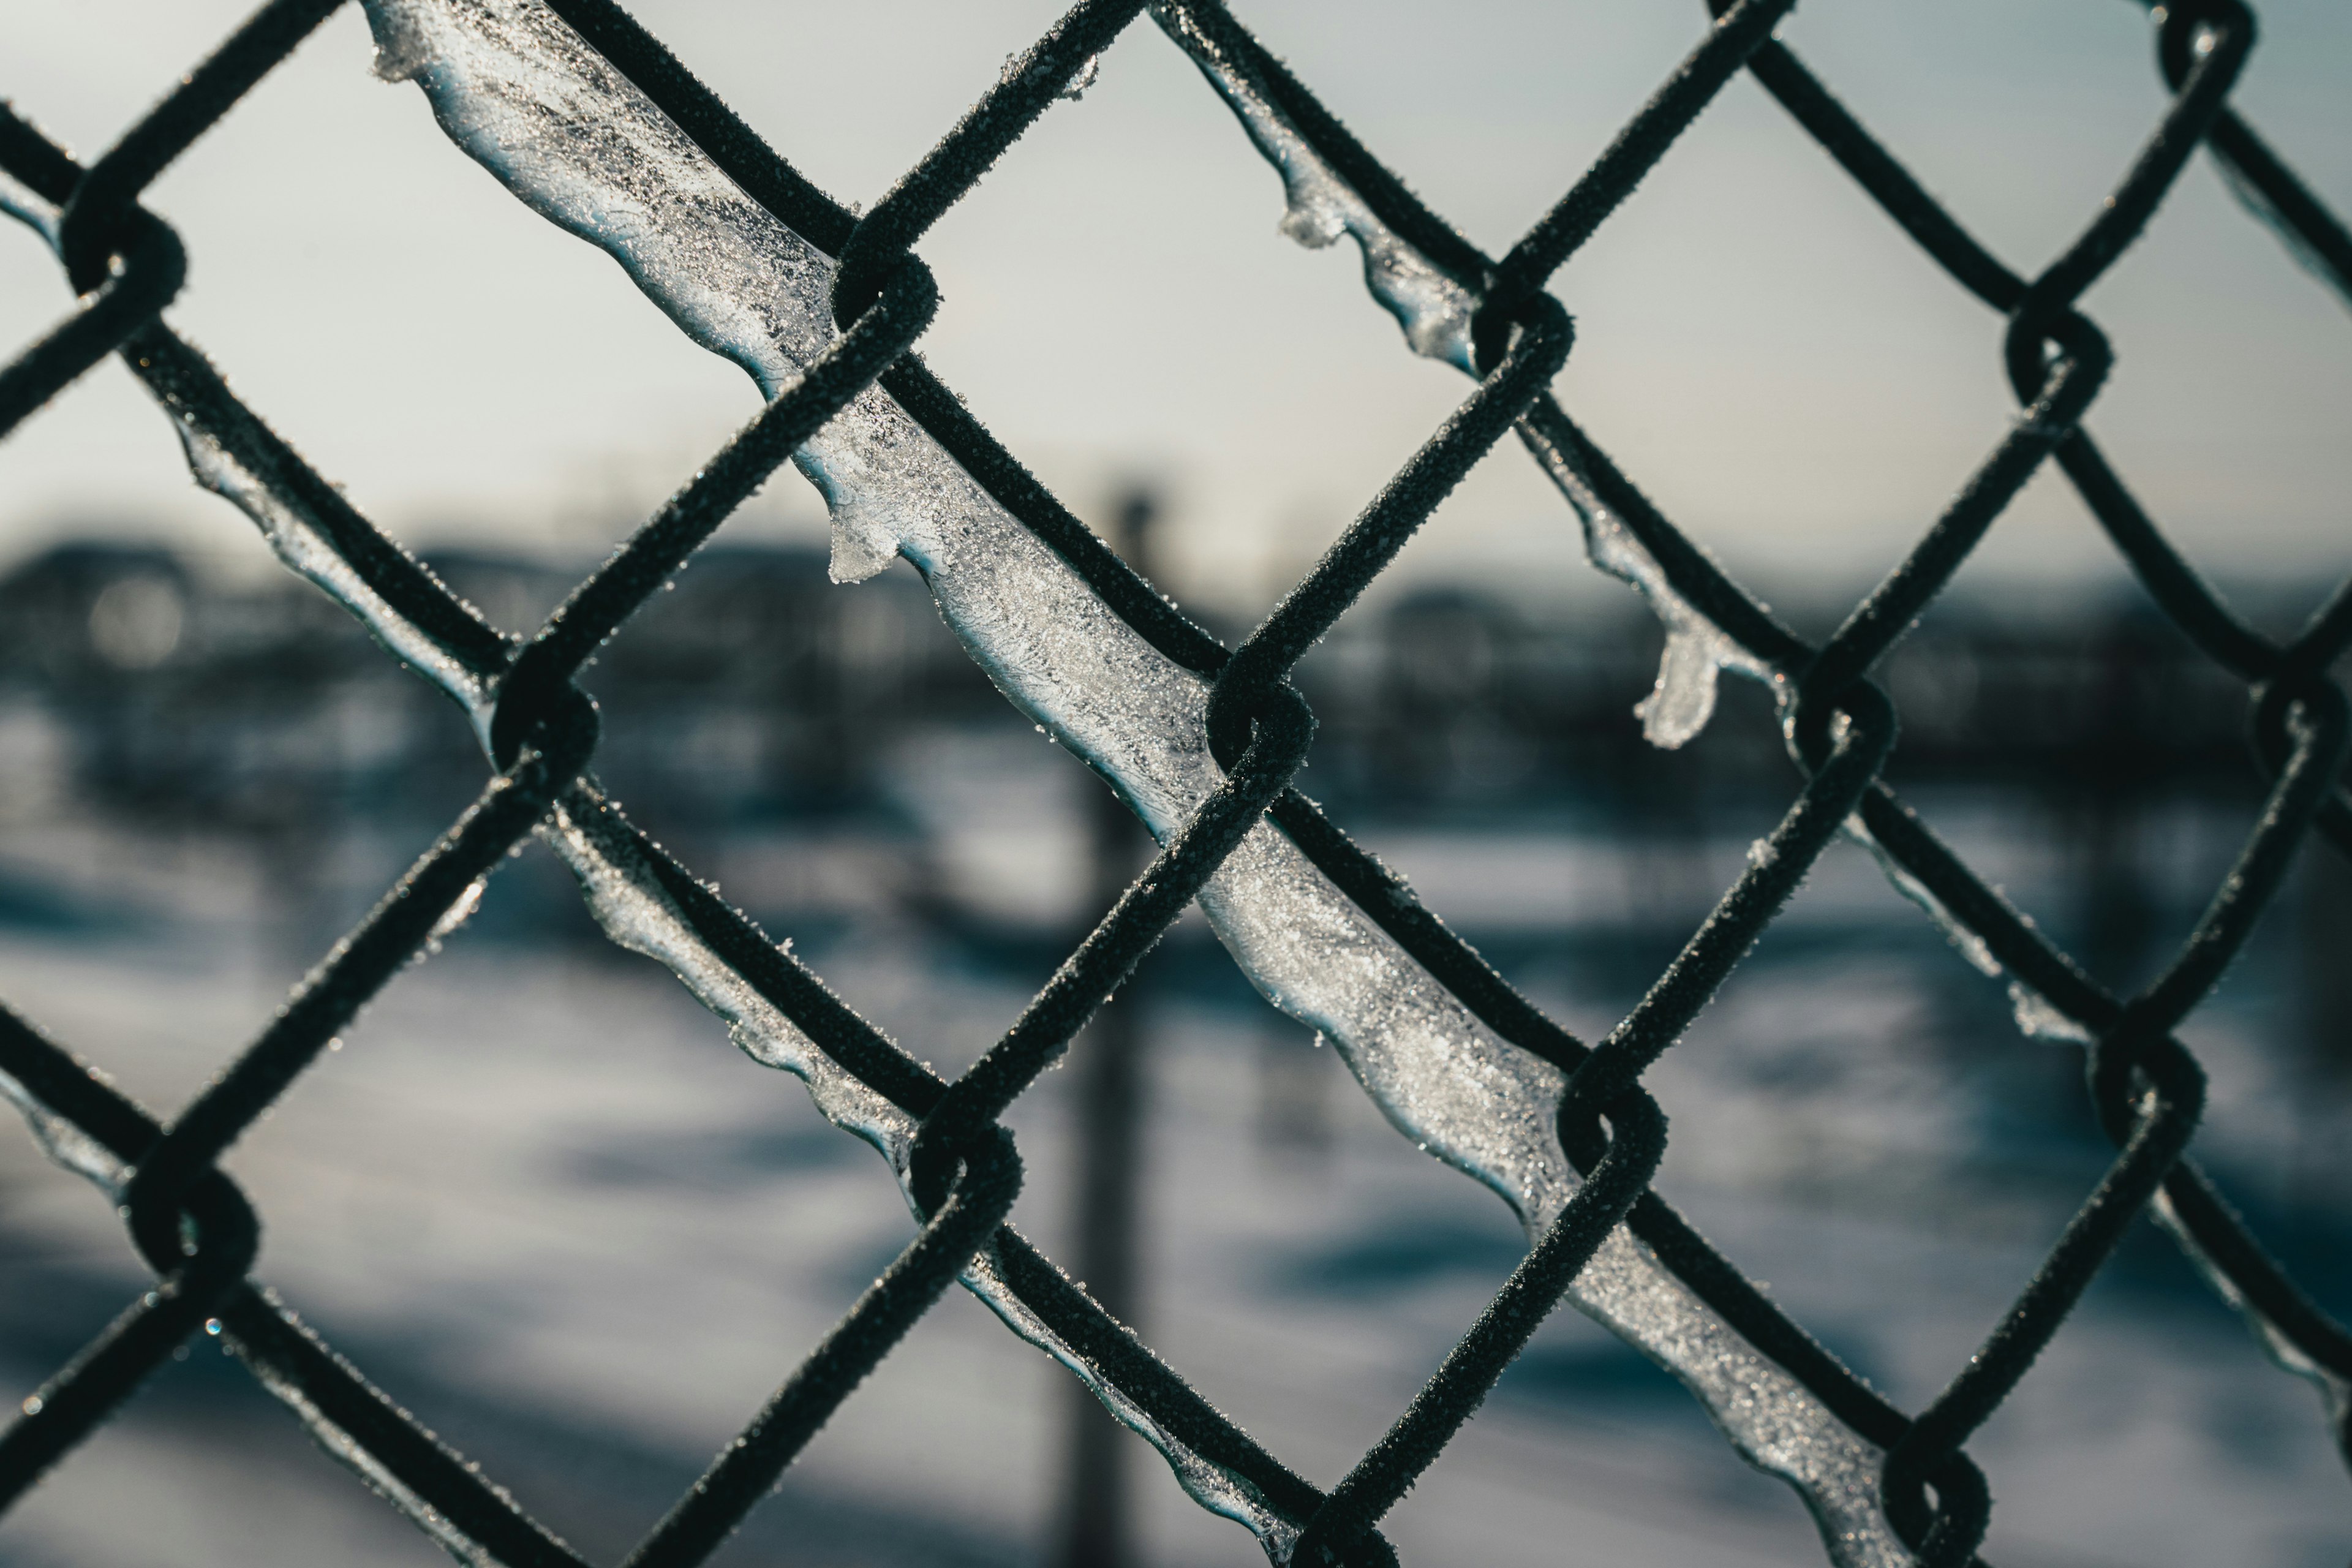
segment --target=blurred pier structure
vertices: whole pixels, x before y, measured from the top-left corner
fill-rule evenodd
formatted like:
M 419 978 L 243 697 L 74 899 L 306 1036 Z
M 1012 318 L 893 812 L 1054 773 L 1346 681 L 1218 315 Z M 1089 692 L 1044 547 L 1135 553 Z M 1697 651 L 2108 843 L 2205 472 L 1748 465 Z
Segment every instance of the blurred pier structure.
M 1072 842 L 1020 874 L 1053 888 L 941 868 L 907 777 L 996 766 L 940 739 L 1026 731 L 953 641 L 909 571 L 837 588 L 815 551 L 713 547 L 585 672 L 605 718 L 599 778 L 667 841 L 736 862 L 742 902 L 758 913 L 854 913 L 883 906 L 983 942 L 1009 926 L 1055 931 L 1094 913 L 1087 819 L 1061 824 Z M 223 586 L 163 550 L 79 543 L 28 559 L 0 581 L 0 813 L 62 807 L 139 833 L 235 841 L 294 884 L 322 876 L 341 840 L 445 822 L 479 784 L 477 743 L 446 700 L 385 662 L 342 612 L 300 583 Z M 1538 614 L 1491 595 L 1434 587 L 1360 608 L 1301 668 L 1320 728 L 1302 786 L 1352 823 L 1539 826 L 1606 842 L 1644 867 L 1610 921 L 1685 926 L 1722 887 L 1699 847 L 1785 805 L 1794 776 L 1761 690 L 1727 675 L 1717 720 L 1680 752 L 1646 745 L 1631 711 L 1655 671 L 1659 632 L 1633 603 Z M 2126 604 L 2054 603 L 2049 612 L 1954 599 L 1898 649 L 1884 674 L 1904 722 L 1892 776 L 1915 799 L 1958 798 L 2000 813 L 2006 834 L 2031 839 L 2068 905 L 2040 912 L 2074 929 L 2078 952 L 2114 984 L 2137 980 L 2181 876 L 2167 874 L 2190 839 L 2260 798 L 2245 743 L 2247 698 L 2155 615 Z M 536 626 L 571 579 L 569 564 L 454 552 L 430 557 L 433 568 L 501 627 Z M 2352 1073 L 2352 1009 L 2330 1002 L 2310 1009 L 2314 1050 Z M 2307 900 L 2315 943 L 2335 931 L 2341 899 Z M 2318 987 L 2341 967 L 2313 960 Z

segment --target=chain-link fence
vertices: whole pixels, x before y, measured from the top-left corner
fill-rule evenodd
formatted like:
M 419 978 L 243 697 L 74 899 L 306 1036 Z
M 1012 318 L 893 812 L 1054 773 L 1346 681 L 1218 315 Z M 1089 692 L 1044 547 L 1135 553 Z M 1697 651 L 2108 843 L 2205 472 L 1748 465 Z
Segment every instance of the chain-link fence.
M 173 418 L 199 479 L 250 513 L 275 551 L 467 711 L 494 770 L 479 797 L 201 1095 L 160 1121 L 15 1015 L 0 1012 L 0 1079 L 51 1153 L 115 1200 L 156 1282 L 30 1398 L 0 1441 L 0 1503 L 17 1500 L 192 1337 L 215 1335 L 339 1457 L 461 1560 L 527 1565 L 582 1562 L 515 1500 L 384 1397 L 253 1275 L 257 1216 L 217 1162 L 383 986 L 464 917 L 508 852 L 534 832 L 571 866 L 613 940 L 665 962 L 758 1058 L 803 1077 L 827 1116 L 889 1157 L 922 1224 L 916 1237 L 627 1560 L 694 1563 L 710 1554 L 907 1330 L 960 1279 L 1160 1451 L 1194 1500 L 1251 1529 L 1276 1562 L 1390 1562 L 1379 1523 L 1465 1423 L 1548 1312 L 1569 1298 L 1681 1375 L 1740 1452 L 1799 1489 L 1838 1563 L 1969 1563 L 1987 1530 L 1991 1489 L 1963 1446 L 2023 1377 L 2143 1210 L 2160 1222 L 2281 1365 L 2319 1385 L 2334 1439 L 2352 1460 L 2352 1338 L 2289 1279 L 2184 1151 L 2200 1119 L 2204 1075 L 2174 1035 L 2244 942 L 2298 851 L 2352 854 L 2346 701 L 2327 672 L 2352 637 L 2352 587 L 2339 588 L 2284 645 L 2255 632 L 2199 579 L 2081 426 L 2112 355 L 2076 300 L 2125 254 L 2200 144 L 2323 284 L 2352 300 L 2352 237 L 2229 106 L 2256 24 L 2238 0 L 2197 0 L 2152 11 L 2170 106 L 2075 242 L 2030 279 L 1989 254 L 1773 35 L 1793 0 L 1720 0 L 1698 46 L 1566 195 L 1500 259 L 1484 255 L 1423 205 L 1216 0 L 1082 0 L 887 195 L 861 215 L 818 192 L 611 0 L 366 0 L 383 76 L 417 79 L 452 137 L 540 212 L 613 251 L 685 330 L 760 376 L 771 404 L 530 637 L 490 626 L 352 507 L 163 318 L 185 269 L 174 232 L 138 204 L 142 190 L 337 6 L 338 0 L 274 0 L 96 162 L 80 165 L 15 109 L 0 117 L 6 205 L 52 244 L 80 303 L 0 373 L 0 431 L 11 428 L 107 353 L 118 353 Z M 1359 242 L 1370 285 L 1419 353 L 1459 365 L 1476 387 L 1259 627 L 1229 650 L 1120 563 L 911 353 L 936 305 L 914 245 L 1147 9 L 1284 175 L 1297 238 Z M 599 719 L 573 676 L 755 488 L 796 459 L 834 506 L 837 576 L 913 559 L 950 626 L 1009 697 L 1109 780 L 1164 846 L 995 1046 L 952 1082 L 919 1063 L 631 824 L 591 779 Z M 1315 726 L 1287 676 L 1472 467 L 1514 433 L 1578 514 L 1594 563 L 1639 587 L 1669 632 L 1646 729 L 1673 746 L 1705 724 L 1721 668 L 1769 683 L 1801 786 L 1781 821 L 1639 1005 L 1597 1045 L 1577 1041 L 1532 1005 L 1292 784 Z M 1006 1224 L 1022 1163 L 999 1120 L 1196 900 L 1257 987 L 1332 1038 L 1391 1120 L 1431 1152 L 1496 1188 L 1528 1223 L 1532 1249 L 1381 1441 L 1328 1489 L 1286 1468 Z M 1665 1121 L 1642 1084 L 1840 834 L 1861 837 L 1978 968 L 2006 980 L 2028 1031 L 2078 1041 L 2115 1160 L 1975 1353 L 1925 1410 L 1898 1411 L 1822 1348 L 1652 1191 Z M 2003 363 L 2022 412 L 1906 557 L 1819 647 L 1790 631 L 1661 515 L 1553 397 L 1573 331 L 1545 284 L 1739 70 L 1748 70 L 1955 282 L 2004 317 Z M 2165 614 L 2253 695 L 2252 759 L 2273 781 L 2267 805 L 2191 937 L 2137 995 L 2112 995 L 1958 858 L 1884 781 L 1898 717 L 1872 673 L 2045 461 L 2056 463 Z

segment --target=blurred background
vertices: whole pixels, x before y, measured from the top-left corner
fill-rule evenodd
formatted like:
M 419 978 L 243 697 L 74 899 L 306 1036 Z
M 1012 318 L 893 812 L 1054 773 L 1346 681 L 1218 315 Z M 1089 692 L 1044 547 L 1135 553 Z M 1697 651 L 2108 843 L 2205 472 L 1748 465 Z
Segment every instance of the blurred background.
M 879 1163 L 739 1053 L 664 972 L 603 942 L 558 865 L 534 848 L 495 878 L 477 918 L 396 985 L 232 1157 L 267 1226 L 260 1272 L 379 1383 L 594 1559 L 617 1559 L 904 1242 L 911 1223 Z M 188 479 L 167 422 L 110 363 L 0 444 L 0 997 L 162 1113 L 194 1093 L 480 786 L 483 764 L 460 719 Z M 362 19 L 341 13 L 154 187 L 193 258 L 174 320 L 276 427 L 500 626 L 527 628 L 758 406 L 748 382 L 680 337 L 605 258 L 536 219 L 442 139 L 415 89 L 374 82 Z M 1014 451 L 1156 582 L 1230 641 L 1246 631 L 1462 396 L 1364 298 L 1351 250 L 1305 254 L 1275 233 L 1280 187 L 1188 61 L 1142 24 L 924 242 L 946 300 L 922 351 Z M 1108 900 L 1139 851 L 1097 784 L 1001 700 L 947 635 L 911 571 L 829 586 L 821 505 L 788 471 L 588 671 L 606 722 L 599 773 L 639 821 L 913 1052 L 951 1073 L 991 1044 Z M 1762 691 L 1731 680 L 1711 728 L 1675 753 L 1639 736 L 1661 634 L 1629 591 L 1589 570 L 1565 504 L 1508 446 L 1486 461 L 1301 672 L 1322 724 L 1303 785 L 1556 1018 L 1597 1039 L 1671 959 L 1796 788 Z M 1275 1454 L 1328 1485 L 1376 1437 L 1509 1270 L 1520 1242 L 1500 1205 L 1397 1139 L 1327 1049 L 1257 1001 L 1195 918 L 1013 1120 L 1031 1173 L 1015 1219 Z M 1652 1082 L 1674 1124 L 1661 1189 L 1823 1342 L 1906 1407 L 1932 1398 L 2000 1314 L 2106 1161 L 2070 1047 L 2040 1042 L 1858 849 L 1840 845 Z M 1742 78 L 1553 285 L 1580 325 L 1562 400 L 1669 514 L 1809 635 L 1823 634 L 1938 511 L 2011 417 L 1999 330 Z M 2189 928 L 2260 807 L 2242 694 L 2152 610 L 2062 481 L 2042 478 L 1888 667 L 1906 726 L 1895 781 L 1971 863 L 2114 987 L 2145 983 Z M 2144 1226 L 1974 1451 L 1999 1500 L 1986 1556 L 2003 1564 L 2341 1563 L 2352 1548 L 2352 1491 L 2307 1387 L 2273 1369 L 2166 1240 Z M 2199 164 L 2088 304 L 2120 355 L 2090 424 L 2165 531 L 2268 630 L 2291 629 L 2345 568 L 2352 320 Z M 1074 1417 L 1069 1382 L 960 1293 L 942 1303 L 817 1441 L 721 1563 L 1193 1565 L 1257 1561 L 1245 1535 L 1192 1509 L 1143 1446 Z M 1699 36 L 1700 5 L 1258 2 L 1240 14 L 1436 208 L 1497 251 L 1574 178 Z M 1408 1561 L 1811 1563 L 1821 1546 L 1790 1492 L 1744 1468 L 1668 1377 L 1570 1310 L 1560 1312 L 1388 1527 Z M 1809 0 L 1781 35 L 2012 266 L 2032 268 L 2074 237 L 2165 103 L 2137 6 Z M 198 1350 L 0 1524 L 1 1563 L 433 1563 L 436 1549 L 343 1477 L 235 1365 Z M 2214 1077 L 2198 1154 L 2324 1305 L 2352 1310 L 2352 868 L 2308 853 L 2241 964 L 2184 1034 Z M 877 197 L 1055 16 L 1053 4 L 647 4 L 635 13 L 806 173 L 845 200 Z M 0 89 L 89 157 L 241 18 L 234 3 L 0 4 Z M 145 1281 L 106 1205 L 0 1126 L 0 1384 L 29 1392 Z M 2336 211 L 2352 210 L 2352 12 L 2275 3 L 2235 101 Z M 69 303 L 37 237 L 0 231 L 0 343 L 31 339 Z

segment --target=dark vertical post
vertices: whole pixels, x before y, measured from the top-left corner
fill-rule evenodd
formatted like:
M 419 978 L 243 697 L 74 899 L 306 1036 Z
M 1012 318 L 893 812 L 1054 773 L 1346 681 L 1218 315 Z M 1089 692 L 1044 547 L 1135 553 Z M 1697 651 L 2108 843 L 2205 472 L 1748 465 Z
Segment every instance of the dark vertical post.
M 1133 1327 L 1138 1321 L 1138 1196 L 1143 1039 L 1138 973 L 1096 1016 L 1074 1050 L 1077 1138 L 1075 1269 L 1092 1295 L 1115 1317 Z M 1128 1501 L 1129 1436 L 1081 1384 L 1069 1381 L 1065 1479 L 1056 1568 L 1128 1568 L 1135 1560 Z M 1108 788 L 1091 791 L 1094 889 L 1087 906 L 1089 921 L 1109 908 L 1145 863 L 1151 845 L 1140 825 Z M 1147 532 L 1157 510 L 1150 494 L 1139 488 L 1122 498 L 1106 540 L 1137 572 L 1148 574 Z
M 2084 715 L 2076 729 L 2076 754 L 2063 773 L 2082 800 L 2081 846 L 2086 860 L 2084 930 L 2078 951 L 2086 968 L 2114 988 L 2129 994 L 2147 980 L 2160 929 L 2149 862 L 2153 847 L 2146 839 L 2152 813 L 2151 784 L 2175 771 L 2161 752 L 2169 707 L 2162 695 L 2171 683 L 2145 626 L 2116 614 L 2092 637 L 2084 660 Z
M 2352 1086 L 2352 968 L 2344 961 L 2352 952 L 2352 863 L 2331 842 L 2314 833 L 2299 850 L 2301 877 L 2302 995 L 2305 1053 L 2303 1079 L 2306 1091 L 2295 1095 L 2294 1142 L 2289 1167 L 2289 1199 L 2307 1225 L 2315 1223 L 2336 1200 L 2352 1173 L 2352 1152 L 2329 1132 Z

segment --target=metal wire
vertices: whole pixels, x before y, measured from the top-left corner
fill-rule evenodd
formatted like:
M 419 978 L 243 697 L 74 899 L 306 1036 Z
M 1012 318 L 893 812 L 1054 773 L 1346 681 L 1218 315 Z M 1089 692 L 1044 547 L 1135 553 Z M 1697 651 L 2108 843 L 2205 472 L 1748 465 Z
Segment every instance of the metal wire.
M 1883 1505 L 1923 1564 L 1969 1563 L 1988 1524 L 1990 1489 L 1962 1446 L 2029 1371 L 2135 1217 L 2158 1199 L 2186 1247 L 2301 1358 L 2352 1381 L 2352 1335 L 2302 1293 L 2184 1152 L 2202 1107 L 2203 1074 L 2173 1032 L 2210 992 L 2314 830 L 2352 854 L 2346 699 L 2326 670 L 2352 639 L 2352 581 L 2283 646 L 2240 620 L 2164 537 L 2081 426 L 2113 357 L 2076 302 L 2137 237 L 2198 146 L 2210 147 L 2322 276 L 2352 301 L 2352 237 L 2227 104 L 2255 29 L 2240 0 L 2195 0 L 2158 9 L 2159 71 L 2176 96 L 2137 157 L 2076 242 L 2031 280 L 1993 258 L 1771 34 L 1793 0 L 1708 0 L 1717 18 L 1690 56 L 1570 190 L 1497 262 L 1427 209 L 1215 0 L 1160 0 L 1152 17 L 1180 47 L 1249 79 L 1396 234 L 1475 298 L 1476 388 L 1267 619 L 1231 653 L 1137 577 L 1003 449 L 912 353 L 937 296 L 912 247 L 1145 7 L 1141 0 L 1082 0 L 861 220 L 805 181 L 611 0 L 545 1 L 757 201 L 839 262 L 833 303 L 842 336 L 526 640 L 487 625 L 327 485 L 161 317 L 185 274 L 177 237 L 137 203 L 143 189 L 335 8 L 337 0 L 273 0 L 87 169 L 11 110 L 0 112 L 0 166 L 61 213 L 54 237 L 80 307 L 0 371 L 0 435 L 114 351 L 169 410 L 317 524 L 362 584 L 495 691 L 491 779 L 478 800 L 302 984 L 272 1024 L 167 1125 L 148 1115 L 16 1016 L 0 1008 L 0 1071 L 110 1158 L 131 1233 L 157 1281 L 43 1387 L 0 1438 L 0 1508 L 20 1497 L 190 1337 L 209 1332 L 354 1444 L 367 1472 L 502 1563 L 576 1565 L 582 1559 L 379 1393 L 248 1273 L 258 1237 L 254 1210 L 216 1163 L 514 845 L 554 810 L 634 850 L 698 936 L 854 1078 L 920 1121 L 910 1176 L 925 1221 L 915 1238 L 626 1562 L 698 1563 L 727 1537 L 826 1418 L 983 1248 L 1022 1301 L 1108 1383 L 1299 1529 L 1293 1562 L 1393 1562 L 1377 1523 L 1459 1429 L 1610 1231 L 1622 1222 L 1734 1329 L 1885 1455 Z M 912 1060 L 639 832 L 584 779 L 598 729 L 577 670 L 793 450 L 869 385 L 884 387 L 986 489 L 1160 652 L 1213 682 L 1209 735 L 1227 777 L 980 1061 L 951 1083 Z M 1003 1222 L 1021 1184 L 1020 1161 L 998 1118 L 1053 1060 L 1262 816 L 1497 1034 L 1569 1072 L 1559 1131 L 1585 1183 L 1386 1436 L 1327 1494 L 1263 1451 Z M 1675 591 L 1791 691 L 1784 716 L 1801 788 L 1769 842 L 1631 1015 L 1591 1048 L 1546 1018 L 1290 784 L 1314 726 L 1287 675 L 1471 468 L 1515 429 L 1540 464 L 1574 472 L 1657 561 Z M 1729 975 L 1841 826 L 1857 815 L 1877 844 L 2024 984 L 2090 1034 L 2088 1091 L 2118 1155 L 1979 1350 L 1916 1417 L 1891 1407 L 1781 1313 L 1647 1186 L 1664 1147 L 1664 1121 L 1640 1081 Z M 1954 280 L 2006 318 L 2002 360 L 2023 412 L 1905 559 L 1819 648 L 1789 631 L 1676 530 L 1572 421 L 1547 388 L 1570 351 L 1570 321 L 1543 286 L 1743 68 Z M 1951 853 L 1882 778 L 1898 717 L 1870 675 L 2042 463 L 2054 458 L 2162 609 L 2257 700 L 2252 752 L 2273 785 L 2238 862 L 2164 973 L 2135 997 L 2111 995 Z M 2335 1434 L 2352 1464 L 2352 1411 Z

